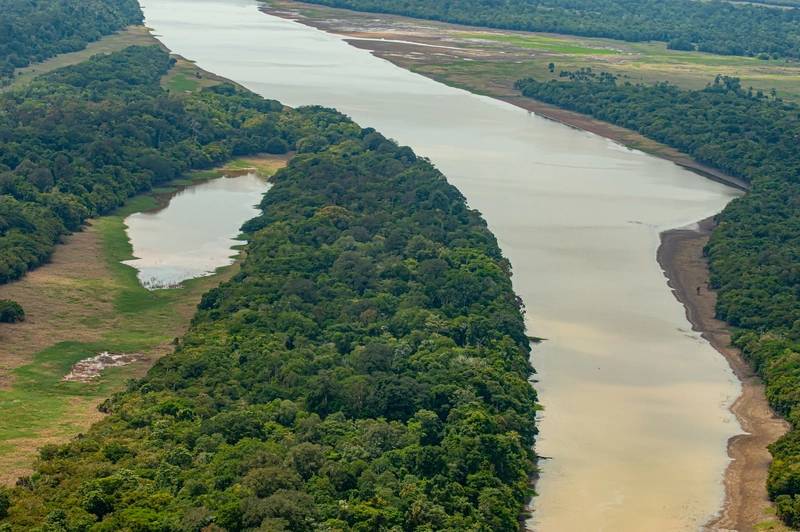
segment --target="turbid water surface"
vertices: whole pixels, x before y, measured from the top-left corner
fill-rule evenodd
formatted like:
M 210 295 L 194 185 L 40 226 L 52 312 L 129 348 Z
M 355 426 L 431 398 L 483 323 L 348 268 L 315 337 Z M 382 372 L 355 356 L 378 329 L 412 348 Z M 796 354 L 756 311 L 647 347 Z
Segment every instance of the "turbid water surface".
M 236 238 L 243 223 L 257 214 L 257 205 L 268 186 L 265 180 L 253 173 L 234 177 L 222 177 L 183 188 L 170 198 L 167 205 L 157 210 L 136 213 L 126 218 L 125 223 L 135 259 L 124 262 L 137 269 L 140 281 L 145 287 L 153 289 L 175 287 L 185 280 L 212 274 L 217 268 L 232 264 L 234 252 L 231 247 L 241 243 Z
M 144 0 L 146 22 L 171 50 L 197 61 L 199 66 L 236 81 L 261 94 L 293 106 L 315 103 L 334 107 L 429 157 L 484 215 L 514 267 L 514 287 L 526 302 L 529 333 L 548 339 L 533 351 L 543 411 L 537 451 L 545 457 L 529 527 L 545 531 L 662 531 L 698 529 L 722 504 L 727 439 L 740 429 L 726 408 L 740 389 L 723 358 L 690 329 L 682 308 L 671 294 L 655 258 L 659 231 L 695 222 L 722 209 L 738 193 L 660 159 L 628 149 L 600 137 L 557 124 L 504 103 L 451 88 L 406 71 L 345 43 L 339 37 L 258 12 L 256 3 L 248 0 Z

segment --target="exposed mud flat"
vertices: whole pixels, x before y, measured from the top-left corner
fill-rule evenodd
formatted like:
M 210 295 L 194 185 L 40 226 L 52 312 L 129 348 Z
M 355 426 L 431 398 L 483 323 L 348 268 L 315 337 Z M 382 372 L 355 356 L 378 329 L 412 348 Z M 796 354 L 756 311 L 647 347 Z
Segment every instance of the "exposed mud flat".
M 99 378 L 104 370 L 111 368 L 125 366 L 145 358 L 143 354 L 114 354 L 106 351 L 92 357 L 80 361 L 76 363 L 68 374 L 64 376 L 62 380 L 68 382 L 80 382 L 87 383 Z
M 742 393 L 730 407 L 745 432 L 729 439 L 727 452 L 731 460 L 725 474 L 725 503 L 720 513 L 705 526 L 711 530 L 726 530 L 749 531 L 766 519 L 771 505 L 767 495 L 766 483 L 771 456 L 766 447 L 788 431 L 789 424 L 772 412 L 767 400 L 763 383 L 743 358 L 740 350 L 731 345 L 731 337 L 728 325 L 715 317 L 716 293 L 708 287 L 709 271 L 703 251 L 714 226 L 714 218 L 708 218 L 689 228 L 662 232 L 658 258 L 675 296 L 686 307 L 686 315 L 694 330 L 700 333 L 728 362 L 741 383 Z

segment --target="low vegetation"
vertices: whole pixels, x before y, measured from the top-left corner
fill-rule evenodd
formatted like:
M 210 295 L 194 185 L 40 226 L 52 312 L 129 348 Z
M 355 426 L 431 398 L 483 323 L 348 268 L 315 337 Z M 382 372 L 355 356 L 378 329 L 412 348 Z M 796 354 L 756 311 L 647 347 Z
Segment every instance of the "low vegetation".
M 25 315 L 24 310 L 20 304 L 11 300 L 0 300 L 0 323 L 14 323 L 25 320 Z
M 800 57 L 800 9 L 776 9 L 751 4 L 716 1 L 673 0 L 669 2 L 654 0 L 499 0 L 488 2 L 481 0 L 454 0 L 447 2 L 435 0 L 407 0 L 401 3 L 394 0 L 305 0 L 311 3 L 370 12 L 388 13 L 441 21 L 494 28 L 610 38 L 633 42 L 658 41 L 667 42 L 670 49 L 708 52 L 727 55 L 743 55 L 769 57 Z
M 17 68 L 25 67 L 32 63 L 39 62 L 61 53 L 79 50 L 101 37 L 123 29 L 127 26 L 142 23 L 143 15 L 136 0 L 0 0 L 0 12 L 2 16 L 0 23 L 0 85 L 9 82 Z
M 46 260 L 64 233 L 78 229 L 87 218 L 109 212 L 134 195 L 171 180 L 191 169 L 211 168 L 237 155 L 288 150 L 303 133 L 277 102 L 262 100 L 226 84 L 189 94 L 169 95 L 159 84 L 174 62 L 160 47 L 133 47 L 44 75 L 23 88 L 0 95 L 0 209 L 0 284 L 15 279 Z
M 796 149 L 800 127 L 800 106 L 742 87 L 738 79 L 719 77 L 704 90 L 686 91 L 664 82 L 655 86 L 619 83 L 613 75 L 584 70 L 563 73 L 563 81 L 520 80 L 518 87 L 524 95 L 636 130 L 658 141 L 683 150 L 699 160 L 750 181 L 752 188 L 747 195 L 730 203 L 718 217 L 719 222 L 707 248 L 711 272 L 711 284 L 718 292 L 717 316 L 735 326 L 734 341 L 766 382 L 768 399 L 773 408 L 792 423 L 792 430 L 771 447 L 774 459 L 770 469 L 769 494 L 776 501 L 779 515 L 792 527 L 800 527 L 800 202 L 800 152 Z

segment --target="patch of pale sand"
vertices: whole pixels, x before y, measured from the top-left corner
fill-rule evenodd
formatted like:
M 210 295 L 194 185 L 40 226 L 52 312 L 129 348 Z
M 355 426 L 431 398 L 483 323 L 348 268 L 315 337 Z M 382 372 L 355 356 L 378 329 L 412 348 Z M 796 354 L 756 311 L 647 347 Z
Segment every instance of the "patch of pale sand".
M 106 369 L 125 366 L 133 363 L 141 359 L 143 355 L 139 353 L 112 353 L 105 351 L 99 354 L 79 361 L 73 365 L 69 373 L 62 378 L 62 381 L 87 383 L 99 378 Z
M 0 299 L 11 299 L 21 304 L 26 314 L 25 321 L 14 324 L 0 324 L 0 388 L 9 386 L 11 382 L 10 372 L 15 368 L 30 362 L 34 354 L 59 342 L 68 341 L 90 342 L 98 340 L 103 333 L 102 323 L 112 318 L 113 305 L 110 296 L 113 291 L 102 288 L 114 282 L 104 257 L 99 233 L 89 224 L 83 231 L 67 236 L 63 244 L 56 247 L 50 262 L 30 272 L 20 280 L 0 286 Z

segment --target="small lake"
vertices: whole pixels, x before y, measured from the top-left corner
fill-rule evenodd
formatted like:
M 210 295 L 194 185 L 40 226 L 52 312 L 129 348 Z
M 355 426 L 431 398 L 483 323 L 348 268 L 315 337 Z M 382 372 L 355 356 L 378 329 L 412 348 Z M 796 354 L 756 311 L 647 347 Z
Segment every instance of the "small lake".
M 148 289 L 176 288 L 183 281 L 212 274 L 218 268 L 232 263 L 235 252 L 232 247 L 241 243 L 237 238 L 241 224 L 258 214 L 257 205 L 269 187 L 265 179 L 252 173 L 234 177 L 222 177 L 183 188 L 171 196 L 167 205 L 156 210 L 136 213 L 126 218 L 125 223 L 135 259 L 123 262 L 137 269 L 140 282 Z

